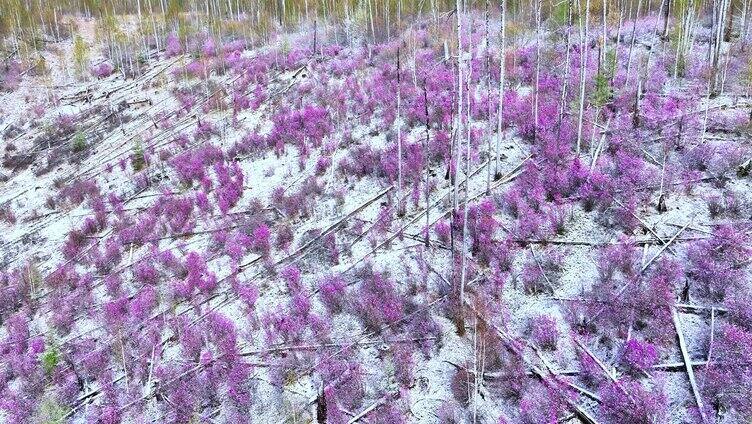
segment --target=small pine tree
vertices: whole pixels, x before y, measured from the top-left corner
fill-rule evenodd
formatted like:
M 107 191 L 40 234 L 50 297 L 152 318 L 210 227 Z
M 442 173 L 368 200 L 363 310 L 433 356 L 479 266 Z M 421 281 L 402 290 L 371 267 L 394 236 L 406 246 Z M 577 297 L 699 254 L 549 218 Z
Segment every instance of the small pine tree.
M 87 68 L 89 56 L 89 49 L 86 43 L 80 35 L 81 34 L 77 34 L 74 39 L 73 50 L 73 56 L 76 67 L 76 71 L 79 75 L 83 75 Z
M 37 422 L 45 424 L 62 424 L 66 422 L 66 416 L 68 409 L 55 400 L 53 396 L 48 396 L 43 399 L 38 408 L 34 422 Z
M 145 157 L 143 149 L 140 143 L 136 143 L 132 157 L 131 163 L 134 170 L 137 172 L 143 169 L 146 165 Z
M 59 362 L 60 358 L 59 350 L 54 344 L 50 343 L 46 350 L 42 353 L 40 359 L 41 363 L 46 375 L 50 375 L 53 373 Z
M 86 139 L 84 135 L 81 131 L 78 131 L 75 136 L 73 142 L 73 151 L 77 153 L 80 152 L 84 151 L 87 147 Z

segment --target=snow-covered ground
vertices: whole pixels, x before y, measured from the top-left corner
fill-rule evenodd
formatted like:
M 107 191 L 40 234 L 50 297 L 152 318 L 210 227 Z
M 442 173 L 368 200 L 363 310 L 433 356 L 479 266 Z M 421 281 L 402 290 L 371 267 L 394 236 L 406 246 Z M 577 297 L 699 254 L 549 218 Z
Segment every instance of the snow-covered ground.
M 384 113 L 395 108 L 373 92 L 394 81 L 393 45 L 330 47 L 311 55 L 309 32 L 280 35 L 267 46 L 241 48 L 200 59 L 195 54 L 154 52 L 134 79 L 117 72 L 102 78 L 75 76 L 71 40 L 50 44 L 44 53 L 49 75 L 25 75 L 17 90 L 0 93 L 3 165 L 0 187 L 0 267 L 3 271 L 3 389 L 11 394 L 0 420 L 123 422 L 313 422 L 322 389 L 331 422 L 535 422 L 539 419 L 615 421 L 603 407 L 605 386 L 636 382 L 667 397 L 659 422 L 692 422 L 696 403 L 670 317 L 652 311 L 668 305 L 624 306 L 620 295 L 639 296 L 629 285 L 649 288 L 666 258 L 685 264 L 688 246 L 709 238 L 721 222 L 741 225 L 740 233 L 749 236 L 750 178 L 736 174 L 737 165 L 750 157 L 745 97 L 731 93 L 706 101 L 692 84 L 650 83 L 644 120 L 672 116 L 669 123 L 651 123 L 626 135 L 631 118 L 628 82 L 622 81 L 607 123 L 589 109 L 586 128 L 596 142 L 605 133 L 602 149 L 588 145 L 580 157 L 588 185 L 598 172 L 614 178 L 609 201 L 586 208 L 583 190 L 542 201 L 541 209 L 513 212 L 512 186 L 524 200 L 537 196 L 520 180 L 533 173 L 546 184 L 553 155 L 545 151 L 546 141 L 528 140 L 516 124 L 533 119 L 524 108 L 534 93 L 526 78 L 532 42 L 526 42 L 510 60 L 510 103 L 516 112 L 497 150 L 495 128 L 488 134 L 480 105 L 486 92 L 483 78 L 473 79 L 473 140 L 469 178 L 460 170 L 458 191 L 447 177 L 447 158 L 425 160 L 403 188 L 406 215 L 396 215 L 399 191 L 393 176 L 397 133 L 382 122 Z M 690 302 L 682 298 L 684 271 L 669 309 L 677 311 L 690 359 L 701 363 L 729 305 L 719 301 L 711 315 L 694 285 Z M 468 256 L 463 331 L 457 331 L 457 285 L 461 278 L 462 229 L 454 228 L 454 240 L 445 238 L 455 196 L 473 206 L 468 242 L 481 239 Z M 636 275 L 613 279 L 610 291 L 601 287 L 604 251 L 622 242 L 639 252 Z M 402 141 L 419 146 L 427 134 L 416 114 L 425 83 L 406 74 Z M 657 346 L 659 357 L 636 377 L 624 367 L 624 345 L 633 338 Z M 542 315 L 553 317 L 559 339 L 551 349 L 539 347 L 530 323 Z M 685 152 L 712 142 L 719 145 L 706 170 L 689 175 Z M 561 212 L 563 232 L 523 232 L 520 222 Z M 602 324 L 596 318 L 622 308 L 661 315 L 653 320 Z M 707 199 L 733 193 L 737 212 L 711 216 Z M 682 113 L 695 117 L 710 114 L 711 128 L 705 132 L 702 117 L 687 123 L 686 134 L 665 134 Z M 616 205 L 632 171 L 640 174 L 633 205 Z M 541 97 L 558 100 L 558 64 L 544 71 L 548 85 Z M 336 277 L 344 284 L 332 295 L 342 303 L 339 311 L 326 304 L 323 282 Z M 316 123 L 319 110 L 325 110 L 328 127 L 316 141 L 318 129 L 306 126 L 296 134 L 297 120 Z M 449 151 L 452 132 L 438 123 L 429 130 L 431 142 L 445 132 L 443 152 Z M 443 43 L 410 53 L 409 68 L 433 47 L 440 65 Z M 671 109 L 660 99 L 677 94 L 695 100 Z M 634 54 L 643 60 L 655 38 L 648 32 Z M 640 163 L 622 161 L 622 147 L 635 139 L 643 141 L 625 147 Z M 235 150 L 249 140 L 269 140 L 259 149 Z M 195 64 L 211 68 L 204 78 L 187 75 Z M 468 59 L 481 69 L 482 43 Z M 741 422 L 742 414 L 731 411 L 718 422 Z M 712 130 L 714 122 L 733 121 L 732 130 Z M 543 289 L 535 292 L 526 287 L 534 273 Z M 101 50 L 84 20 L 85 40 Z M 498 174 L 488 183 L 488 167 L 494 167 L 500 154 Z M 204 176 L 187 181 L 179 172 L 198 171 Z M 176 163 L 176 156 L 192 157 L 184 171 Z M 548 115 L 558 114 L 558 101 L 546 103 Z M 424 245 L 426 223 L 430 224 L 431 246 Z M 561 158 L 568 167 L 572 156 L 568 146 Z M 426 174 L 434 187 L 425 201 Z M 263 226 L 270 230 L 269 247 L 264 247 Z M 202 264 L 189 263 L 190 252 L 197 252 Z M 583 363 L 597 363 L 594 379 Z M 112 244 L 118 252 L 109 258 L 104 248 Z M 236 107 L 245 95 L 253 106 Z M 706 395 L 699 364 L 700 396 Z M 463 211 L 458 207 L 455 222 L 462 225 Z M 619 54 L 625 54 L 629 41 L 623 38 Z M 695 309 L 673 305 L 698 302 Z M 677 136 L 675 145 L 660 141 Z M 438 84 L 441 74 L 427 75 Z M 93 65 L 107 59 L 94 55 Z

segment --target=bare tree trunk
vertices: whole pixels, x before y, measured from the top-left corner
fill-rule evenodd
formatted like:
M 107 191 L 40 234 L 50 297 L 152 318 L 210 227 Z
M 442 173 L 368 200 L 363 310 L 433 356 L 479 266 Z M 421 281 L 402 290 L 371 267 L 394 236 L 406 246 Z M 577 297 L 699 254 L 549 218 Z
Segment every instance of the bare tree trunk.
M 675 76 L 684 76 L 685 71 L 686 59 L 689 55 L 691 47 L 694 41 L 692 37 L 695 18 L 695 13 L 694 0 L 689 0 L 685 5 L 685 9 L 682 16 L 681 29 L 677 43 L 677 52 L 675 72 Z
M 602 41 L 601 58 L 601 62 L 602 66 L 606 66 L 607 39 L 607 16 L 608 0 L 602 0 Z M 599 68 L 599 72 L 601 71 Z
M 633 127 L 636 128 L 640 126 L 640 102 L 642 86 L 642 80 L 638 75 L 637 88 L 635 92 L 634 110 L 632 119 Z
M 375 29 L 373 13 L 373 9 L 372 5 L 371 0 L 367 0 L 368 2 L 369 15 L 370 21 L 370 25 L 372 37 L 372 43 L 375 43 Z
M 398 149 L 398 207 L 397 214 L 401 217 L 405 215 L 405 210 L 402 191 L 403 186 L 402 163 L 402 142 L 401 129 L 402 125 L 401 114 L 401 65 L 400 61 L 401 45 L 401 34 L 399 34 L 400 28 L 398 28 L 398 41 L 400 44 L 397 49 L 397 127 Z M 401 0 L 398 3 L 398 27 L 401 23 Z
M 632 21 L 633 26 L 628 54 L 626 73 L 625 84 L 629 84 L 629 79 L 631 68 L 634 47 L 635 43 L 636 23 L 639 18 L 642 2 L 642 0 L 638 0 L 637 5 L 637 10 L 633 20 Z
M 495 168 L 495 173 L 494 178 L 496 179 L 500 178 L 499 162 L 500 160 L 500 144 L 503 137 L 503 112 L 504 96 L 505 74 L 505 61 L 506 51 L 505 47 L 506 41 L 506 11 L 507 5 L 506 0 L 501 0 L 501 9 L 500 62 L 499 100 L 497 122 L 497 130 Z
M 742 19 L 740 31 L 740 38 L 742 42 L 742 49 L 744 50 L 746 46 L 747 35 L 748 29 L 748 24 L 749 18 L 748 20 L 749 6 L 749 0 L 744 0 L 743 3 Z
M 722 73 L 719 94 L 721 95 L 723 94 L 725 85 L 728 68 L 730 61 L 731 54 L 727 52 L 725 59 L 724 67 Z
M 585 83 L 587 60 L 589 48 L 589 44 L 587 40 L 588 31 L 590 0 L 586 0 L 585 8 L 584 15 L 585 13 L 584 23 L 581 27 L 580 31 L 581 35 L 580 64 L 580 93 L 579 106 L 578 127 L 576 151 L 577 155 L 579 155 L 581 151 L 581 147 L 584 115 L 585 97 Z
M 398 206 L 397 211 L 398 216 L 402 217 L 405 213 L 404 207 L 402 199 L 403 195 L 402 190 L 403 185 L 402 164 L 402 151 L 401 120 L 401 73 L 400 54 L 401 46 L 397 48 L 397 126 L 397 135 L 398 151 L 397 155 L 398 169 L 397 206 Z
M 536 29 L 536 66 L 535 75 L 534 98 L 534 138 L 537 138 L 538 127 L 539 123 L 539 91 L 540 69 L 540 56 L 541 48 L 540 43 L 541 11 L 542 3 L 541 5 L 541 0 L 536 0 L 535 7 Z
M 491 179 L 491 168 L 490 164 L 492 151 L 491 138 L 491 104 L 490 100 L 491 90 L 490 61 L 490 44 L 489 21 L 489 4 L 490 0 L 485 0 L 485 44 L 484 48 L 485 60 L 486 88 L 487 97 L 486 102 L 487 121 L 486 128 L 487 147 L 488 155 L 488 160 L 486 184 L 486 194 L 488 197 L 491 193 L 490 187 Z
M 571 65 L 570 62 L 571 52 L 570 48 L 571 40 L 571 31 L 573 15 L 572 13 L 573 3 L 574 0 L 568 0 L 568 8 L 567 25 L 565 43 L 565 68 L 563 81 L 559 115 L 557 125 L 559 128 L 564 117 L 566 105 L 567 91 L 569 81 Z
M 617 69 L 619 54 L 621 43 L 621 37 L 623 21 L 625 14 L 624 8 L 622 7 L 621 2 L 617 2 L 617 6 L 619 11 L 619 18 L 616 37 L 616 42 L 614 46 L 614 51 L 613 60 L 611 64 L 612 74 L 610 83 L 613 87 L 613 81 L 617 74 Z
M 463 116 L 464 88 L 463 69 L 462 30 L 462 19 L 463 13 L 462 4 L 462 0 L 456 0 L 456 4 L 458 41 L 458 102 L 457 135 L 457 145 L 455 175 L 455 214 L 457 211 L 457 203 L 459 183 L 459 175 L 458 170 L 460 163 L 460 141 L 463 134 Z M 466 271 L 466 232 L 467 208 L 465 207 L 462 238 L 462 253 L 461 276 L 459 292 L 459 296 L 457 304 L 457 331 L 460 336 L 464 335 L 464 298 Z M 467 194 L 465 195 L 465 206 L 467 201 Z M 469 142 L 467 149 L 469 154 Z M 467 187 L 466 188 L 465 193 L 467 193 Z
M 158 35 L 155 17 L 151 0 L 148 0 L 149 13 L 150 15 L 152 25 L 152 29 L 154 37 L 156 49 L 158 51 L 160 51 L 160 41 L 159 41 L 161 37 L 159 33 Z
M 733 7 L 731 6 L 728 8 L 730 9 L 726 14 L 727 18 L 725 26 L 724 39 L 725 42 L 730 42 L 731 40 L 733 28 Z
M 430 138 L 430 127 L 427 90 L 427 82 L 425 77 L 423 81 L 424 101 L 424 112 L 426 117 L 425 126 L 426 135 L 424 145 L 424 153 L 425 159 L 424 164 L 425 170 L 425 187 L 426 221 L 425 247 L 430 247 L 430 220 L 429 216 L 430 212 L 430 204 L 429 200 L 430 192 L 430 171 L 428 149 Z
M 462 33 L 462 0 L 456 0 L 457 13 L 458 59 L 457 57 L 458 79 L 458 94 L 457 98 L 458 104 L 456 132 L 456 137 L 454 157 L 455 164 L 454 169 L 454 210 L 458 209 L 459 203 L 459 190 L 460 142 L 463 132 L 463 118 L 464 86 L 463 64 Z
M 728 11 L 729 0 L 720 0 L 717 4 L 718 11 L 714 15 L 716 19 L 714 37 L 714 43 L 712 47 L 711 67 L 710 88 L 710 98 L 718 94 L 719 70 L 720 57 L 722 53 L 722 47 L 725 22 Z

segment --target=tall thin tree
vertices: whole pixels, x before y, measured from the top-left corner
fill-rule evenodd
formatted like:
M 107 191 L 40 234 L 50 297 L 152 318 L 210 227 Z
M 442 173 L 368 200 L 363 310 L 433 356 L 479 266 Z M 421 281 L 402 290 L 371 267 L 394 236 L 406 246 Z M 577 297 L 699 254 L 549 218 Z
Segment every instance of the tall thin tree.
M 459 169 L 461 153 L 461 139 L 464 134 L 463 128 L 464 94 L 464 80 L 463 75 L 464 69 L 464 52 L 462 48 L 462 23 L 463 13 L 462 0 L 456 0 L 458 48 L 458 94 L 457 98 L 458 104 L 455 161 L 455 203 L 454 214 L 457 214 L 459 189 Z M 457 311 L 457 331 L 460 336 L 464 334 L 465 329 L 464 316 L 464 299 L 466 272 L 466 256 L 465 249 L 466 235 L 464 230 L 462 233 L 462 256 L 461 273 Z M 463 221 L 463 231 L 467 223 Z M 469 171 L 465 176 L 469 176 Z M 452 249 L 453 255 L 454 257 L 454 249 Z
M 580 30 L 580 87 L 578 123 L 576 152 L 579 156 L 581 150 L 585 102 L 585 81 L 589 46 L 587 38 L 588 34 L 590 0 L 586 0 L 584 14 L 584 22 L 581 23 Z M 579 20 L 583 21 L 582 16 Z
M 503 118 L 504 92 L 506 68 L 505 64 L 506 60 L 506 13 L 507 5 L 506 0 L 501 0 L 501 15 L 500 22 L 501 26 L 500 31 L 500 68 L 498 105 L 497 122 L 497 135 L 495 153 L 495 179 L 497 179 L 501 176 L 499 167 L 500 163 L 500 145 L 504 135 Z
M 400 59 L 401 53 L 401 35 L 399 32 L 402 28 L 398 28 L 398 32 L 397 62 L 397 130 L 398 152 L 397 156 L 398 168 L 398 188 L 397 193 L 398 208 L 397 213 L 399 217 L 404 216 L 405 212 L 402 189 L 403 189 L 402 156 L 402 138 L 401 99 L 401 63 Z M 398 3 L 398 26 L 401 27 L 401 7 L 402 3 L 401 0 Z

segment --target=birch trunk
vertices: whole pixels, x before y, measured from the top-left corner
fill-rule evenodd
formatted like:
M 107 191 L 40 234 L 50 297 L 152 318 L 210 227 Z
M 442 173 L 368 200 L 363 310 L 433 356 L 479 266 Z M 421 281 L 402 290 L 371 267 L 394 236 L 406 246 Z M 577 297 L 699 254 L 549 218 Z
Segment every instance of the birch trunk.
M 491 104 L 490 100 L 491 88 L 490 65 L 490 44 L 489 21 L 489 4 L 490 0 L 485 0 L 485 44 L 484 48 L 485 60 L 486 88 L 487 97 L 486 100 L 486 104 L 487 120 L 486 131 L 488 158 L 486 185 L 486 195 L 490 196 L 491 168 L 490 164 L 492 151 L 491 138 Z
M 573 0 L 568 0 L 568 10 L 567 25 L 565 43 L 565 68 L 563 81 L 559 115 L 557 125 L 560 129 L 561 122 L 563 121 L 566 106 L 567 90 L 569 82 L 571 63 L 570 65 L 571 57 L 570 49 L 571 37 L 571 31 L 573 15 L 572 12 Z
M 587 40 L 588 31 L 590 0 L 586 0 L 585 8 L 584 15 L 585 13 L 584 23 L 581 27 L 580 71 L 580 88 L 579 109 L 576 153 L 579 155 L 581 151 L 581 147 L 583 127 L 584 112 L 585 94 L 585 82 L 587 62 L 589 47 Z
M 632 22 L 633 26 L 631 35 L 630 46 L 629 46 L 627 63 L 625 83 L 626 84 L 628 83 L 631 69 L 633 53 L 636 36 L 636 23 L 639 18 L 642 2 L 642 0 L 638 0 L 637 5 L 637 9 L 636 14 Z
M 541 49 L 540 42 L 541 12 L 541 0 L 537 0 L 535 7 L 536 29 L 536 67 L 535 76 L 534 99 L 534 138 L 537 138 L 538 127 L 539 123 L 539 91 L 540 69 L 540 53 Z
M 496 179 L 500 178 L 499 162 L 500 160 L 500 144 L 503 137 L 503 113 L 504 95 L 505 73 L 505 61 L 506 51 L 505 47 L 506 41 L 506 0 L 501 0 L 501 18 L 500 65 L 499 99 L 497 122 L 497 130 L 495 168 L 495 173 L 494 178 Z
M 457 202 L 459 183 L 459 177 L 458 170 L 460 163 L 460 141 L 463 134 L 463 125 L 462 121 L 463 117 L 464 88 L 463 71 L 463 54 L 461 37 L 462 35 L 462 0 L 456 0 L 457 11 L 458 53 L 458 107 L 457 144 L 455 176 L 455 205 Z M 457 331 L 460 336 L 464 335 L 464 297 L 466 273 L 466 236 L 467 208 L 465 207 L 463 223 L 462 242 L 462 252 L 461 275 L 457 315 L 458 313 Z M 467 202 L 467 187 L 465 193 L 465 205 Z M 467 148 L 469 154 L 469 142 Z M 455 206 L 455 214 L 457 210 L 457 206 Z

